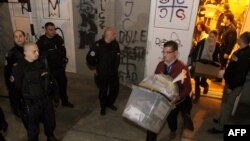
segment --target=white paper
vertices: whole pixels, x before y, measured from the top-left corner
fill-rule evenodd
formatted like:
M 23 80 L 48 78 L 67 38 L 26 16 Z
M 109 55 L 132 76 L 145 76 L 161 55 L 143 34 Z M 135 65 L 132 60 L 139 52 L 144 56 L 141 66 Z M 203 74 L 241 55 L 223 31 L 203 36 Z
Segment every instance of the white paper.
M 135 107 L 130 105 L 130 106 L 125 109 L 125 113 L 130 116 L 128 117 L 131 119 L 133 119 L 137 121 L 142 121 L 144 119 L 145 115 L 144 113 L 139 110 L 139 109 Z

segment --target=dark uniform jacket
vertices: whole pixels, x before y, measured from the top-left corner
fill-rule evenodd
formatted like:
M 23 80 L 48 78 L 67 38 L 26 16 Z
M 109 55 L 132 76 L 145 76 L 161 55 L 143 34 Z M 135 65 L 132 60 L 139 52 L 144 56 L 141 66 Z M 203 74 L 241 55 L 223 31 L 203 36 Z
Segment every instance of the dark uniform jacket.
M 5 64 L 4 71 L 5 83 L 8 89 L 10 90 L 11 89 L 10 86 L 11 88 L 10 84 L 11 86 L 10 79 L 11 73 L 14 66 L 17 61 L 23 58 L 23 47 L 19 46 L 15 44 L 14 47 L 9 50 L 5 57 Z
M 250 48 L 248 45 L 247 47 L 240 49 L 234 52 L 227 67 L 225 71 L 224 77 L 225 81 L 226 84 L 230 86 L 228 87 L 231 89 L 237 88 L 235 87 L 241 86 L 243 85 L 246 79 L 247 73 L 249 72 L 250 68 Z
M 233 49 L 235 44 L 236 44 L 237 40 L 237 34 L 235 26 L 232 24 L 230 24 L 230 25 L 224 28 L 221 39 L 221 49 L 223 54 L 225 54 L 225 53 L 229 55 L 230 55 L 230 54 Z
M 190 54 L 192 61 L 193 62 L 197 61 L 201 59 L 201 56 L 204 48 L 205 40 L 207 39 L 202 39 L 202 40 L 197 43 L 197 44 L 192 50 Z M 211 61 L 218 62 L 219 62 L 219 56 L 221 52 L 220 45 L 217 41 L 215 47 L 215 48 L 212 58 L 214 59 Z
M 37 44 L 39 48 L 39 52 L 41 56 L 45 56 L 46 57 L 48 61 L 48 65 L 51 71 L 52 71 L 55 69 L 61 68 L 65 68 L 66 64 L 68 60 L 66 56 L 66 48 L 65 48 L 63 39 L 57 34 L 52 38 L 48 38 L 46 35 L 42 35 L 37 42 Z
M 86 58 L 88 65 L 96 67 L 98 75 L 105 75 L 103 76 L 112 75 L 118 75 L 118 69 L 120 62 L 120 50 L 118 42 L 115 40 L 110 43 L 107 43 L 103 40 L 105 39 L 101 39 L 95 42 L 95 43 L 90 49 L 88 53 Z
M 49 79 L 48 81 L 49 76 L 48 72 L 44 64 L 41 60 L 37 60 L 33 62 L 29 62 L 24 59 L 18 61 L 17 65 L 13 68 L 13 82 L 15 87 L 14 87 L 17 94 L 16 96 L 19 101 L 16 102 L 19 103 L 20 106 L 23 100 L 31 100 L 29 101 L 38 100 L 44 98 L 48 96 L 48 87 Z M 15 107 L 16 109 L 21 108 L 19 107 Z

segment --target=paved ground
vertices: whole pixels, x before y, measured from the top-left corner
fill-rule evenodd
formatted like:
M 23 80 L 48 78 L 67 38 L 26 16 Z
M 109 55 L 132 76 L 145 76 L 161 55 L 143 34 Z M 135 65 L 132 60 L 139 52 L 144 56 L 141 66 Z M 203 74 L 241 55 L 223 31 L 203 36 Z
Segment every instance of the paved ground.
M 68 92 L 70 101 L 76 105 L 73 109 L 61 107 L 56 108 L 56 113 L 57 127 L 55 133 L 55 135 L 63 141 L 145 141 L 146 131 L 142 128 L 127 120 L 122 117 L 122 113 L 132 89 L 121 85 L 120 93 L 116 103 L 119 109 L 115 112 L 108 109 L 106 116 L 100 116 L 100 111 L 98 97 L 97 95 L 98 91 L 91 78 L 87 78 L 80 76 L 75 77 L 75 75 L 69 74 L 69 83 Z M 182 129 L 182 121 L 179 117 L 178 136 L 174 141 L 223 141 L 223 135 L 211 135 L 207 133 L 207 129 L 213 127 L 212 119 L 218 115 L 220 108 L 220 99 L 203 96 L 197 104 L 193 106 L 192 117 L 194 122 L 195 130 L 191 131 Z M 7 141 L 26 141 L 27 139 L 26 132 L 19 119 L 12 114 L 10 110 L 8 99 L 4 97 L 0 97 L 0 105 L 4 110 L 9 127 L 6 137 Z M 167 140 L 169 130 L 166 125 L 161 131 L 158 140 L 161 141 Z M 7 94 L 3 82 L 3 78 L 0 76 L 0 96 L 6 96 Z M 45 141 L 46 139 L 43 132 L 43 128 L 41 125 L 40 138 L 41 141 Z M 246 114 L 239 114 L 242 122 Z M 2 75 L 2 70 L 0 67 L 0 72 Z

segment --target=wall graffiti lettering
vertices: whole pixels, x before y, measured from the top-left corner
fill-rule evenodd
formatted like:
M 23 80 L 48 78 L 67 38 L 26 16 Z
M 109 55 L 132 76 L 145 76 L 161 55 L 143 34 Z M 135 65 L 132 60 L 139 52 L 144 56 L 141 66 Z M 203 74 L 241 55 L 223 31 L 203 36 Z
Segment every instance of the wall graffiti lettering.
M 155 8 L 156 8 L 155 14 L 154 25 L 155 27 L 162 28 L 167 28 L 185 30 L 189 30 L 190 22 L 192 13 L 192 9 L 195 0 L 157 0 L 156 3 L 157 3 Z
M 124 9 L 123 13 L 123 17 L 121 19 L 121 28 L 119 32 L 118 40 L 123 49 L 122 51 L 121 49 L 121 68 L 124 68 L 120 70 L 119 71 L 119 76 L 121 81 L 124 82 L 137 83 L 142 76 L 143 74 L 136 68 L 142 67 L 143 63 L 144 64 L 146 52 L 144 44 L 147 40 L 147 30 L 139 29 L 134 29 L 137 27 L 141 28 L 140 25 L 134 24 L 137 21 L 134 21 L 134 13 L 133 13 L 136 7 L 136 2 L 138 1 L 130 0 L 124 0 L 123 5 Z
M 126 1 L 125 2 L 125 9 L 126 7 L 125 14 L 123 14 L 127 17 L 130 17 L 132 13 L 133 9 L 134 5 L 133 7 L 134 3 L 132 0 L 128 1 L 130 0 Z
M 52 0 L 48 0 L 48 17 L 55 16 L 56 16 L 58 12 L 58 16 L 60 19 L 60 0 L 55 0 L 54 4 Z M 51 12 L 50 8 L 53 8 L 51 9 L 56 10 L 57 9 L 58 10 L 56 14 L 56 12 Z
M 89 47 L 95 42 L 95 38 L 97 34 L 97 26 L 95 22 L 95 18 L 97 14 L 97 9 L 95 5 L 95 1 L 93 0 L 81 0 L 80 3 L 79 8 L 79 12 L 82 19 L 81 24 L 79 25 L 80 43 L 79 47 L 80 49 L 84 49 Z
M 170 40 L 176 41 L 179 47 L 183 47 L 183 44 L 182 44 L 178 34 L 176 32 L 172 32 L 170 35 L 169 40 L 167 39 L 161 39 L 160 37 L 156 37 L 155 40 L 155 45 L 158 47 L 163 48 L 164 43 Z
M 104 29 L 105 26 L 106 28 L 105 23 L 106 18 L 104 13 L 106 9 L 105 9 L 104 5 L 105 5 L 106 0 L 101 0 L 100 5 L 101 3 L 100 8 L 101 6 L 100 11 L 98 15 L 99 19 L 99 27 L 102 29 Z
M 28 4 L 26 3 L 20 3 L 21 5 L 22 14 L 24 14 L 24 10 L 28 12 Z
M 121 52 L 121 58 L 120 65 L 125 65 L 125 72 L 124 70 L 120 70 L 119 72 L 119 76 L 123 82 L 125 80 L 131 80 L 129 81 L 134 82 L 138 81 L 137 68 L 136 64 L 131 62 L 136 61 L 140 61 L 144 60 L 145 54 L 145 49 L 146 48 L 137 46 L 133 47 L 125 46 L 123 50 Z
M 119 41 L 122 45 L 123 44 L 129 45 L 131 43 L 142 42 L 146 42 L 147 38 L 147 31 L 145 30 L 138 31 L 134 30 L 136 31 L 128 30 L 130 31 L 124 30 L 126 31 L 122 30 L 120 31 L 119 32 Z
M 173 18 L 175 8 L 176 9 L 177 9 L 175 13 L 176 17 L 181 19 L 182 21 L 185 17 L 185 13 L 184 9 L 188 8 L 187 6 L 183 5 L 185 1 L 186 0 L 171 0 L 173 1 L 167 0 L 161 0 L 159 1 L 160 5 L 158 5 L 158 7 L 160 10 L 160 12 L 159 17 L 164 18 L 169 14 L 170 14 L 170 16 L 169 21 L 171 22 Z
M 122 21 L 122 29 L 124 30 L 128 29 L 126 25 L 127 22 L 130 21 L 130 16 L 131 16 L 133 11 L 134 3 L 132 0 L 126 0 L 125 3 L 124 15 L 124 19 Z

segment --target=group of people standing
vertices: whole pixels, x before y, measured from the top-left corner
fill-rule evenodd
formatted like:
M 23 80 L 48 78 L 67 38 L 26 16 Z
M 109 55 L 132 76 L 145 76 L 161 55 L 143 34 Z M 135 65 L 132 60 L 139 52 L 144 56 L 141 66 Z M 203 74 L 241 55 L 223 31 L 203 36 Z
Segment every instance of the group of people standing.
M 60 97 L 61 101 L 61 105 L 65 107 L 74 108 L 73 104 L 69 102 L 67 94 L 67 79 L 65 71 L 68 60 L 66 54 L 66 50 L 63 38 L 56 33 L 56 28 L 53 22 L 49 22 L 45 24 L 45 34 L 40 37 L 36 43 L 33 42 L 27 43 L 24 31 L 20 30 L 16 30 L 14 33 L 14 47 L 10 49 L 6 56 L 4 72 L 5 80 L 9 95 L 11 109 L 16 116 L 20 117 L 27 131 L 28 141 L 38 141 L 40 127 L 39 129 L 39 125 L 41 121 L 44 125 L 47 141 L 59 141 L 54 135 L 54 132 L 56 124 L 55 119 L 54 106 L 58 106 Z
M 216 26 L 217 30 L 211 30 L 206 37 L 206 27 L 203 22 L 198 22 L 197 28 L 199 34 L 197 34 L 199 39 L 194 42 L 194 47 L 191 49 L 189 57 L 191 58 L 191 65 L 194 66 L 197 61 L 205 60 L 213 62 L 220 64 L 220 69 L 225 71 L 225 72 L 222 78 L 216 78 L 213 82 L 221 82 L 224 77 L 225 83 L 223 90 L 223 94 L 222 99 L 220 116 L 212 120 L 216 123 L 216 126 L 207 131 L 212 134 L 223 133 L 224 127 L 225 124 L 229 124 L 233 109 L 236 98 L 238 96 L 241 94 L 242 87 L 246 80 L 247 75 L 250 70 L 250 50 L 249 46 L 250 42 L 250 32 L 245 32 L 240 35 L 237 40 L 237 31 L 236 33 L 237 24 L 235 21 L 233 13 L 231 12 L 228 4 L 224 4 L 224 12 L 220 15 Z M 195 97 L 192 103 L 197 103 L 199 100 L 201 91 L 200 86 L 204 88 L 203 91 L 203 95 L 208 93 L 209 86 L 207 82 L 207 78 L 199 76 L 194 76 L 195 84 Z M 233 51 L 237 42 L 239 47 L 233 52 Z M 193 38 L 197 39 L 197 37 Z
M 197 32 L 198 38 L 196 35 L 194 39 L 194 42 L 195 40 L 194 46 L 191 50 L 190 55 L 189 55 L 192 61 L 191 65 L 194 65 L 194 61 L 195 62 L 203 60 L 210 61 L 219 64 L 221 70 L 225 70 L 227 64 L 229 59 L 229 57 L 232 52 L 237 41 L 237 34 L 235 25 L 234 21 L 234 15 L 230 12 L 228 10 L 228 5 L 225 5 L 226 9 L 224 13 L 223 12 L 219 18 L 219 20 L 218 29 L 216 30 L 207 31 L 207 29 L 203 22 L 198 22 L 197 27 Z M 204 88 L 203 93 L 203 94 L 207 94 L 209 89 L 209 86 L 207 82 L 207 78 L 201 77 L 195 77 L 195 96 L 194 103 L 197 103 L 200 97 L 200 86 Z M 217 82 L 222 82 L 222 78 L 216 78 L 212 81 Z
M 28 141 L 38 141 L 39 127 L 40 121 L 44 124 L 47 141 L 58 141 L 54 134 L 56 122 L 55 120 L 54 105 L 58 105 L 58 98 L 61 97 L 61 105 L 66 107 L 73 108 L 73 104 L 69 102 L 67 94 L 67 78 L 65 72 L 65 68 L 68 61 L 63 39 L 56 33 L 56 28 L 53 23 L 49 22 L 45 24 L 45 35 L 42 35 L 36 43 L 26 43 L 26 37 L 24 32 L 20 30 L 14 31 L 14 36 L 15 46 L 7 53 L 5 68 L 5 82 L 9 92 L 10 102 L 13 113 L 22 119 L 24 126 L 27 130 L 28 136 Z M 217 121 L 217 126 L 208 130 L 211 133 L 223 133 L 223 125 L 228 123 L 235 98 L 240 92 L 250 68 L 250 32 L 241 33 L 238 43 L 240 47 L 232 56 L 227 66 L 226 65 L 233 47 L 236 41 L 236 32 L 232 24 L 232 18 L 230 14 L 225 14 L 223 20 L 226 26 L 222 35 L 220 44 L 217 42 L 218 32 L 215 30 L 210 31 L 207 38 L 200 40 L 192 50 L 192 58 L 193 62 L 201 59 L 205 59 L 218 62 L 227 62 L 221 64 L 225 71 L 224 79 L 226 84 L 224 88 L 221 113 Z M 87 64 L 96 71 L 96 79 L 99 90 L 100 112 L 100 116 L 105 116 L 107 107 L 115 112 L 117 108 L 114 104 L 119 92 L 119 79 L 118 70 L 120 62 L 120 49 L 119 44 L 116 40 L 116 30 L 112 27 L 107 27 L 104 32 L 103 38 L 95 42 L 90 48 L 86 58 Z M 179 95 L 173 98 L 170 102 L 174 106 L 167 118 L 167 122 L 170 129 L 169 137 L 173 140 L 176 136 L 178 112 L 181 112 L 184 122 L 190 122 L 189 129 L 194 131 L 191 115 L 192 103 L 190 95 L 192 89 L 191 82 L 191 78 L 188 67 L 178 59 L 179 54 L 178 49 L 178 44 L 174 41 L 169 40 L 164 44 L 163 53 L 163 59 L 156 67 L 155 74 L 163 73 L 174 78 L 183 71 L 187 72 L 184 80 L 176 83 L 179 89 Z M 195 77 L 195 94 L 197 102 L 200 96 L 200 86 L 204 87 L 203 93 L 206 94 L 209 87 L 205 77 Z M 158 134 L 147 130 L 147 141 L 156 141 Z M 8 125 L 5 120 L 3 127 L 5 131 Z

